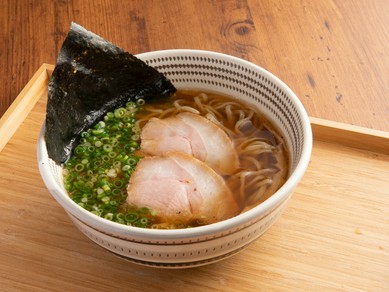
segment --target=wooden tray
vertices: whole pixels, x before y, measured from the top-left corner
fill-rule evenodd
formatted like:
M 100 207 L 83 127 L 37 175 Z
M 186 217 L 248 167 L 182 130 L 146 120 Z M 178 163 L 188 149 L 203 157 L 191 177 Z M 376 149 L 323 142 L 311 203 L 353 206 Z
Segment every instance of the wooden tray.
M 297 188 L 284 214 L 266 234 L 240 254 L 213 265 L 183 270 L 164 270 L 134 265 L 107 252 L 93 243 L 75 228 L 63 210 L 46 189 L 40 177 L 36 161 L 36 145 L 40 127 L 45 117 L 48 78 L 54 66 L 43 64 L 0 121 L 0 287 L 6 291 L 15 290 L 85 291 L 89 290 L 120 291 L 249 291 L 288 290 L 321 291 L 389 291 L 389 134 L 382 132 L 312 118 L 314 145 L 311 161 L 305 176 Z

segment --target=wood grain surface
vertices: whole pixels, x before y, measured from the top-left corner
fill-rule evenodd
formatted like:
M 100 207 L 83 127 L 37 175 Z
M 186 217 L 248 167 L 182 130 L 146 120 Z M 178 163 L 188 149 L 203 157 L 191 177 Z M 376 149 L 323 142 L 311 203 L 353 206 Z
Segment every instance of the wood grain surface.
M 61 45 L 73 20 L 134 54 L 148 51 L 175 48 L 205 49 L 229 54 L 246 59 L 274 73 L 290 86 L 301 99 L 310 116 L 389 132 L 389 0 L 320 0 L 316 1 L 296 0 L 227 0 L 223 1 L 209 0 L 82 0 L 57 1 L 47 0 L 2 0 L 0 6 L 0 117 L 4 113 L 37 69 L 44 63 L 54 64 Z
M 312 118 L 314 141 L 312 157 L 308 169 L 281 218 L 261 238 L 237 255 L 215 264 L 191 269 L 167 270 L 138 266 L 115 256 L 93 243 L 74 226 L 64 211 L 49 193 L 40 177 L 36 159 L 36 144 L 40 128 L 45 116 L 48 72 L 53 66 L 42 66 L 19 96 L 13 107 L 16 118 L 11 114 L 14 123 L 3 123 L 1 128 L 15 133 L 0 152 L 0 291 L 221 291 L 389 291 L 389 216 L 389 155 L 383 145 L 389 145 L 389 134 Z M 355 141 L 360 137 L 365 140 L 361 149 Z M 369 142 L 371 146 L 369 150 L 364 149 Z

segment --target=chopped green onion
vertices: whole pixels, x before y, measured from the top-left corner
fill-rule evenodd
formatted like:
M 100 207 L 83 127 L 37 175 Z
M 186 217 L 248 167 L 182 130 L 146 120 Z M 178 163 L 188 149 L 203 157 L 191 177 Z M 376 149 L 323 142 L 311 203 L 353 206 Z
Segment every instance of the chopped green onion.
M 111 158 L 115 158 L 117 154 L 114 152 L 112 151 L 108 153 L 108 157 Z
M 145 104 L 145 100 L 143 99 L 138 99 L 137 101 L 137 105 L 141 105 L 140 106 Z
M 109 185 L 103 185 L 102 188 L 104 191 L 104 192 L 108 192 L 112 190 L 110 189 Z
M 75 171 L 79 172 L 83 171 L 85 167 L 84 166 L 82 163 L 77 164 L 74 168 L 75 170 Z
M 91 189 L 94 187 L 94 183 L 91 181 L 89 181 L 84 184 Z
M 123 181 L 119 180 L 115 180 L 113 183 L 114 187 L 116 188 L 120 188 L 124 185 Z
M 144 217 L 140 219 L 139 222 L 140 223 L 143 225 L 147 225 L 148 221 L 148 218 Z
M 108 204 L 110 200 L 109 196 L 104 196 L 101 200 L 103 203 Z
M 112 149 L 112 145 L 108 144 L 106 144 L 103 146 L 103 150 L 107 152 L 108 152 L 112 151 L 113 147 Z
M 115 117 L 118 118 L 123 117 L 125 115 L 126 111 L 126 109 L 124 108 L 119 108 L 115 110 L 114 113 Z
M 132 166 L 136 164 L 137 162 L 137 160 L 133 158 L 129 158 L 127 161 L 128 164 Z
M 102 135 L 104 133 L 104 129 L 100 128 L 101 129 L 96 129 L 92 130 L 92 133 L 97 136 Z
M 115 178 L 117 175 L 117 173 L 115 169 L 110 169 L 107 174 L 108 177 Z
M 127 102 L 125 106 L 126 106 L 127 109 L 131 109 L 136 107 L 136 104 L 133 102 Z
M 119 219 L 124 220 L 125 216 L 123 213 L 120 213 L 116 214 L 116 219 L 118 219 L 121 220 Z
M 126 165 L 124 165 L 122 168 L 123 171 L 127 171 L 132 168 L 130 167 L 132 166 Z
M 133 212 L 126 214 L 125 217 L 125 221 L 128 222 L 132 222 L 136 221 L 139 217 L 139 215 L 137 213 Z
M 114 214 L 112 213 L 106 213 L 108 214 L 104 215 L 104 218 L 110 220 L 112 220 L 114 216 Z
M 140 129 L 135 118 L 135 114 L 144 104 L 144 100 L 140 99 L 135 102 L 129 102 L 124 106 L 106 114 L 103 119 L 89 129 L 81 133 L 79 139 L 79 144 L 74 150 L 73 154 L 63 167 L 63 176 L 64 186 L 72 199 L 80 206 L 98 216 L 123 224 L 128 224 L 142 227 L 151 226 L 150 219 L 139 221 L 146 216 L 150 216 L 150 210 L 144 209 L 129 208 L 124 204 L 127 196 L 127 187 L 129 179 L 140 157 L 135 156 L 134 152 L 139 149 Z M 128 222 L 134 212 L 136 218 L 134 222 Z

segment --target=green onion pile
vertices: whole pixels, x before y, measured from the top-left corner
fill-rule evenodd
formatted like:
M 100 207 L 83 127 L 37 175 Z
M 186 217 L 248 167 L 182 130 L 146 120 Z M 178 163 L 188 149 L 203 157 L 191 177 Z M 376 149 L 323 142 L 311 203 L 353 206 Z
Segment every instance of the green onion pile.
M 138 208 L 124 204 L 128 193 L 126 189 L 131 175 L 141 157 L 134 154 L 140 148 L 140 128 L 136 124 L 135 113 L 142 109 L 144 103 L 144 99 L 138 99 L 136 103 L 130 101 L 124 106 L 106 114 L 104 119 L 88 130 L 81 133 L 79 145 L 75 148 L 72 156 L 66 163 L 63 170 L 64 180 L 64 185 L 70 196 L 78 205 L 95 214 L 109 220 L 120 223 L 140 227 L 150 227 L 153 223 L 154 215 L 152 211 L 146 208 Z

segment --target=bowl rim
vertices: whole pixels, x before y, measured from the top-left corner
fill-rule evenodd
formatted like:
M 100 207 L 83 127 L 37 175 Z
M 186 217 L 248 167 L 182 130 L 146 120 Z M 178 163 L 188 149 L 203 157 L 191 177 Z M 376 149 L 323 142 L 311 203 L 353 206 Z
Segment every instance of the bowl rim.
M 246 224 L 264 216 L 283 202 L 290 196 L 292 192 L 303 176 L 309 164 L 313 144 L 312 131 L 309 118 L 303 105 L 295 93 L 281 80 L 273 74 L 265 69 L 255 64 L 240 58 L 226 54 L 212 51 L 192 49 L 167 49 L 147 52 L 135 55 L 137 57 L 142 60 L 158 57 L 184 56 L 189 54 L 193 56 L 206 57 L 214 57 L 240 63 L 246 67 L 250 67 L 254 71 L 258 71 L 282 89 L 293 101 L 301 120 L 303 126 L 302 130 L 305 138 L 302 148 L 301 157 L 296 167 L 285 183 L 271 196 L 263 202 L 251 209 L 243 213 L 222 221 L 208 225 L 185 229 L 175 229 L 169 230 L 161 229 L 148 229 L 124 225 L 100 217 L 84 209 L 77 204 L 46 174 L 50 172 L 49 166 L 40 159 L 47 153 L 44 136 L 45 130 L 45 120 L 42 126 L 38 140 L 37 152 L 39 169 L 43 180 L 50 192 L 65 210 L 82 221 L 93 226 L 95 222 L 103 230 L 139 238 L 159 240 L 170 239 L 197 238 L 234 229 L 240 226 L 246 226 Z

